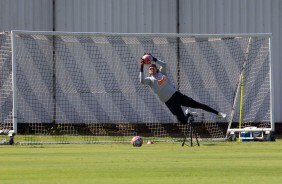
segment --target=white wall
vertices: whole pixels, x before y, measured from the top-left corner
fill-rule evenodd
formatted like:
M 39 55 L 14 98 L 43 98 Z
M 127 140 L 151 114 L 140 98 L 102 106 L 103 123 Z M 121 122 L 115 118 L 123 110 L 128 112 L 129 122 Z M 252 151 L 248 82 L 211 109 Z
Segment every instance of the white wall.
M 177 0 L 54 0 L 55 4 L 55 10 L 53 13 L 53 0 L 0 0 L 0 31 L 8 31 L 14 29 L 37 30 L 47 30 L 68 31 L 97 32 L 127 32 L 132 33 L 137 32 L 154 33 L 158 32 L 163 33 L 173 33 L 177 32 Z M 181 33 L 273 33 L 272 51 L 274 86 L 274 118 L 275 122 L 282 122 L 282 82 L 282 61 L 282 37 L 279 35 L 282 34 L 282 0 L 179 0 L 180 7 L 179 12 L 179 29 Z M 55 21 L 53 25 L 53 15 L 55 15 Z
M 79 0 L 81 1 L 73 0 L 56 0 L 56 30 L 63 31 L 105 32 L 126 32 L 130 33 L 141 32 L 163 32 L 176 33 L 176 1 L 168 0 Z
M 282 81 L 281 83 L 282 75 L 282 35 L 282 0 L 180 0 L 180 32 L 193 33 L 218 33 L 216 34 L 225 33 L 272 33 L 272 66 L 273 70 L 274 104 L 274 118 L 275 122 L 282 122 Z
M 0 0 L 0 31 L 19 30 L 37 30 L 35 31 L 44 30 L 52 30 L 53 19 L 52 16 L 52 0 Z

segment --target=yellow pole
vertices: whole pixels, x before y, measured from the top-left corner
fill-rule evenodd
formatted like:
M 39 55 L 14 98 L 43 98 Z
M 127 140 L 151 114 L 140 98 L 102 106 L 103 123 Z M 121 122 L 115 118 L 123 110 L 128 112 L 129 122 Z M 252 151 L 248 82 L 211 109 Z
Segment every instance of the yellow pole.
M 239 127 L 237 128 L 241 129 L 242 127 L 243 110 L 243 103 L 244 87 L 244 69 L 242 72 L 241 84 L 240 97 L 239 117 Z M 241 136 L 239 131 L 239 141 L 238 139 L 239 143 L 241 141 L 240 136 Z
M 249 38 L 248 43 L 248 45 L 246 53 L 244 60 L 243 68 L 241 74 L 241 81 L 240 81 L 241 83 L 240 88 L 241 86 L 240 93 L 240 97 L 239 114 L 239 127 L 237 128 L 241 129 L 242 128 L 243 116 L 243 103 L 244 87 L 244 72 L 248 58 L 249 51 L 251 44 L 251 38 Z M 238 142 L 242 141 L 241 140 L 241 132 L 239 132 L 239 138 Z

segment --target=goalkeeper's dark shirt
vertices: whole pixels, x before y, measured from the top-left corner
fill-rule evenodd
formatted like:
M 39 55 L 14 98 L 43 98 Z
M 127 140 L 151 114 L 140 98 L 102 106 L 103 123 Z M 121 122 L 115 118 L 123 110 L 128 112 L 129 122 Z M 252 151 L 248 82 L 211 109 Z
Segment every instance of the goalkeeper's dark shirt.
M 166 75 L 167 75 L 166 67 L 166 63 L 158 60 L 159 61 L 155 62 L 161 66 L 158 73 L 155 73 L 157 74 L 145 78 L 144 73 L 145 72 L 140 72 L 140 82 L 143 84 L 149 85 L 152 90 L 156 93 L 161 101 L 165 103 L 166 102 L 169 100 L 176 91 L 175 87 L 171 84 Z

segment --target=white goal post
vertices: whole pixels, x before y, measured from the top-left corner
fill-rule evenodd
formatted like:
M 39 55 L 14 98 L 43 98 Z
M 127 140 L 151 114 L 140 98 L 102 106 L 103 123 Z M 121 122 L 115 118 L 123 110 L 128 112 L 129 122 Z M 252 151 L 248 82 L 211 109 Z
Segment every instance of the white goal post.
M 198 130 L 199 137 L 226 140 L 231 133 L 246 131 L 245 127 L 256 126 L 258 131 L 269 132 L 274 131 L 272 107 L 271 72 L 271 34 L 150 34 L 128 33 L 91 33 L 20 31 L 12 31 L 12 56 L 13 112 L 12 118 L 13 126 L 9 134 L 51 134 L 57 131 L 61 134 L 72 134 L 77 135 L 86 130 L 94 135 L 111 135 L 104 129 L 109 124 L 116 124 L 119 132 L 126 127 L 125 136 L 141 134 L 135 126 L 144 125 L 156 136 L 170 137 L 170 129 L 165 127 L 169 124 L 177 125 L 179 131 L 187 131 L 183 125 L 178 124 L 177 120 L 166 107 L 150 89 L 139 82 L 139 58 L 146 52 L 150 52 L 156 57 L 166 62 L 168 67 L 168 76 L 177 89 L 196 100 L 227 114 L 227 119 L 221 119 L 214 115 L 198 109 L 194 109 L 199 115 L 195 120 Z

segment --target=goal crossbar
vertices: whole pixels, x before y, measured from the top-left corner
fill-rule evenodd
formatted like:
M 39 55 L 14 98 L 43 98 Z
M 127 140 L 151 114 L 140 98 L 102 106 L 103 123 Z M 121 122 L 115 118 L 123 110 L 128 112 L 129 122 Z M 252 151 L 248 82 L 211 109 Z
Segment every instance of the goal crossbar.
M 254 33 L 224 34 L 206 34 L 186 33 L 121 33 L 101 32 L 74 32 L 54 31 L 32 31 L 18 30 L 14 30 L 13 29 L 12 34 L 17 34 L 17 33 L 29 35 L 33 34 L 40 35 L 51 35 L 51 36 L 56 35 L 60 35 L 81 36 L 116 36 L 137 37 L 174 37 L 172 38 L 179 37 L 189 37 L 193 38 L 197 37 L 202 38 L 217 38 L 215 37 L 221 38 L 250 37 L 266 37 L 268 38 L 272 36 L 272 33 Z
M 244 127 L 257 126 L 260 131 L 274 131 L 272 107 L 271 73 L 271 33 L 230 34 L 203 34 L 145 33 L 125 33 L 55 32 L 49 31 L 45 32 L 13 30 L 12 35 L 12 92 L 13 96 L 12 105 L 12 119 L 13 125 L 9 134 L 23 134 L 23 131 L 34 134 L 70 134 L 79 135 L 83 132 L 96 136 L 116 134 L 130 136 L 139 134 L 138 127 L 144 125 L 151 136 L 170 137 L 176 136 L 174 130 L 185 134 L 187 127 L 180 125 L 164 104 L 145 86 L 139 83 L 139 68 L 138 61 L 144 52 L 150 52 L 156 57 L 166 62 L 168 67 L 168 76 L 177 89 L 196 100 L 208 105 L 228 115 L 227 119 L 222 119 L 199 109 L 195 109 L 199 115 L 195 121 L 203 137 L 220 138 L 226 139 L 226 133 L 245 131 Z M 240 90 L 240 85 L 244 83 L 244 90 Z M 242 122 L 242 127 L 238 128 L 238 122 Z

